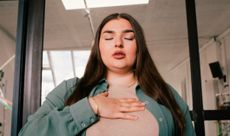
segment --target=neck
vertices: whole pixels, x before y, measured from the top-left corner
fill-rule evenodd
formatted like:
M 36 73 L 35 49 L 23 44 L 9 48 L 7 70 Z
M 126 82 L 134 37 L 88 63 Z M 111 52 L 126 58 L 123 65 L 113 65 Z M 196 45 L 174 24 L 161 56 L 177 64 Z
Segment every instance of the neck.
M 107 74 L 106 79 L 107 79 L 109 84 L 111 85 L 115 84 L 113 85 L 129 85 L 135 82 L 136 82 L 136 78 L 133 71 L 131 71 L 124 73 L 116 73 L 111 71 L 107 71 Z

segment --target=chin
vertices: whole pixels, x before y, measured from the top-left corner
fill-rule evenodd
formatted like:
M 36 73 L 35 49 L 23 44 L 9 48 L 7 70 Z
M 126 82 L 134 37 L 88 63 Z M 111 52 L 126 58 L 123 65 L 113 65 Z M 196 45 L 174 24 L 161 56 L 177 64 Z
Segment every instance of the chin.
M 122 63 L 115 63 L 111 65 L 111 66 L 119 68 L 126 68 L 128 66 L 126 64 Z
M 113 65 L 113 67 L 112 65 L 113 69 L 123 70 L 127 71 L 125 70 L 130 69 L 131 66 L 123 65 Z

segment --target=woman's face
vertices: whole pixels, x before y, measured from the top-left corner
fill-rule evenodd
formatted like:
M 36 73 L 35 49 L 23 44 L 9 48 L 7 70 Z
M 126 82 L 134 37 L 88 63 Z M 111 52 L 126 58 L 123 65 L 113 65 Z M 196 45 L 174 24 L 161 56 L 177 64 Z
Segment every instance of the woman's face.
M 136 55 L 137 47 L 136 41 L 133 29 L 130 23 L 126 19 L 120 18 L 118 19 L 114 19 L 108 22 L 102 29 L 99 43 L 99 47 L 101 56 L 103 62 L 106 66 L 108 70 L 115 72 L 127 72 L 131 71 L 136 59 Z

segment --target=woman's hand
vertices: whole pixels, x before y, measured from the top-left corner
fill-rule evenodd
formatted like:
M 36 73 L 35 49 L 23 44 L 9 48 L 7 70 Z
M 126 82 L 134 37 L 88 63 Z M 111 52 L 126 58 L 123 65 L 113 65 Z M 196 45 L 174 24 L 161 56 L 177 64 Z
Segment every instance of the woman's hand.
M 108 98 L 108 92 L 106 92 L 89 98 L 89 102 L 95 112 L 96 113 L 100 116 L 105 118 L 114 119 L 127 119 L 134 120 L 139 118 L 135 115 L 127 114 L 131 112 L 142 111 L 145 109 L 145 104 L 137 99 L 135 98 L 123 98 L 119 99 L 113 98 Z

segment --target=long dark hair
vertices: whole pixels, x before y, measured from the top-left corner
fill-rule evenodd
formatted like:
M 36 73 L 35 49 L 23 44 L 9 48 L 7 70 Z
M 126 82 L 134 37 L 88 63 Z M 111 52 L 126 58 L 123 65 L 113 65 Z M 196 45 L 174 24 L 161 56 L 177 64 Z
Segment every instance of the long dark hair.
M 93 87 L 97 84 L 99 80 L 100 80 L 106 76 L 106 67 L 102 61 L 99 49 L 99 43 L 101 31 L 105 24 L 114 19 L 122 18 L 128 20 L 132 26 L 136 38 L 137 46 L 137 57 L 136 61 L 134 65 L 135 73 L 139 84 L 143 91 L 149 96 L 158 102 L 166 106 L 171 112 L 174 118 L 174 122 L 176 130 L 177 135 L 183 135 L 185 126 L 184 118 L 180 109 L 174 98 L 174 97 L 167 84 L 163 79 L 157 69 L 148 51 L 143 31 L 141 27 L 137 21 L 131 16 L 125 13 L 116 13 L 108 16 L 103 20 L 98 29 L 96 33 L 94 44 L 91 50 L 91 53 L 89 58 L 84 75 L 76 85 L 76 87 L 73 93 L 66 102 L 66 105 L 71 105 L 83 98 L 88 96 Z

